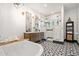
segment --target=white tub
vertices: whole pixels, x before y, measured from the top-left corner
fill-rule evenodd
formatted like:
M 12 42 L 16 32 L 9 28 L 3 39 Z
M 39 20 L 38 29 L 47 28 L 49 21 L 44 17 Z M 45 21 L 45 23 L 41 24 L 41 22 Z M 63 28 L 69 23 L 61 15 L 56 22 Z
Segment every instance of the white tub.
M 3 56 L 3 55 L 6 56 L 40 56 L 41 55 L 43 51 L 43 47 L 39 44 L 35 43 L 25 40 L 24 41 L 13 43 L 1 46 L 0 47 L 0 55 Z

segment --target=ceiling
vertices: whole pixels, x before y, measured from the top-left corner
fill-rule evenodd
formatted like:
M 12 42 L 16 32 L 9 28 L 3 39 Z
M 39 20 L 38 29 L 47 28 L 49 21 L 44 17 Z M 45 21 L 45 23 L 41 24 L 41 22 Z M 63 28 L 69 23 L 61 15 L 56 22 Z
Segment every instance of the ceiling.
M 61 10 L 62 3 L 26 3 L 25 6 L 33 10 L 34 11 L 43 15 L 50 15 L 50 14 Z M 65 3 L 63 4 L 66 11 L 67 10 L 72 8 L 78 5 L 76 4 L 78 3 Z

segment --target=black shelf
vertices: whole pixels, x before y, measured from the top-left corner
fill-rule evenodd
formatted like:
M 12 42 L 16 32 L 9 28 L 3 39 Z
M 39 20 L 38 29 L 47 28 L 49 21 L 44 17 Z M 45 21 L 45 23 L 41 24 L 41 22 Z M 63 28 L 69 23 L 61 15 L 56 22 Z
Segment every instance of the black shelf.
M 66 26 L 70 28 L 71 27 L 73 26 Z
M 66 22 L 66 40 L 69 41 L 73 41 L 74 39 L 74 22 L 72 21 L 68 22 Z M 70 32 L 70 33 L 69 34 L 69 32 Z

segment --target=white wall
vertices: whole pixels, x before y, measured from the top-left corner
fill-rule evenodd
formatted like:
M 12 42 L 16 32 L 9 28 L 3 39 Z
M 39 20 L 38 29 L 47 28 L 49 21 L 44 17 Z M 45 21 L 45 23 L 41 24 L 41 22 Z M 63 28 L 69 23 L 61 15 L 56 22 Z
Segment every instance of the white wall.
M 0 40 L 4 40 L 3 39 L 17 35 L 23 35 L 23 34 L 25 31 L 25 16 L 22 15 L 21 12 L 22 14 L 22 9 L 20 8 L 16 9 L 18 8 L 15 8 L 13 4 L 9 4 L 5 3 L 6 4 L 1 3 L 0 6 Z
M 77 14 L 78 18 L 77 16 L 78 19 L 77 20 L 77 29 L 78 33 L 77 38 L 78 44 L 79 42 L 79 5 L 76 7 L 78 7 L 77 10 L 78 11 Z
M 67 10 L 66 10 L 64 14 L 65 14 L 65 25 L 64 23 L 65 27 L 64 25 L 65 29 L 64 27 L 65 35 L 64 33 L 66 39 L 66 23 L 69 17 L 70 17 L 73 22 L 74 20 L 74 33 L 76 34 L 78 32 L 77 28 L 78 28 L 77 24 L 78 20 L 78 15 L 77 14 L 78 12 L 77 7 L 74 7 L 74 8 Z M 77 36 L 75 35 L 74 34 L 74 39 L 77 40 Z
M 61 40 L 63 43 L 64 39 L 64 7 L 62 3 L 61 10 L 61 28 L 60 26 L 61 33 L 59 35 L 61 34 L 60 38 L 60 42 Z

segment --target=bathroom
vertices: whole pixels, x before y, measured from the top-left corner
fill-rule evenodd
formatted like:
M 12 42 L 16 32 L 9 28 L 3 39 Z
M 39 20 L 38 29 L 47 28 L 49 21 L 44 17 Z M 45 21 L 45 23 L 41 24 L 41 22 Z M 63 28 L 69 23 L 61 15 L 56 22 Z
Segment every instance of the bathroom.
M 60 48 L 61 47 L 62 48 L 63 48 L 63 50 L 64 51 L 66 47 L 66 46 L 63 47 L 63 45 L 58 44 L 61 43 L 64 43 L 64 41 L 66 38 L 66 23 L 69 18 L 70 17 L 73 22 L 74 20 L 74 40 L 76 40 L 78 44 L 79 40 L 77 39 L 79 39 L 78 35 L 79 29 L 78 31 L 79 27 L 78 25 L 79 23 L 78 17 L 79 9 L 79 5 L 75 3 L 70 3 L 72 4 L 68 3 L 67 4 L 61 3 L 0 3 L 0 43 L 6 44 L 5 43 L 5 42 L 9 42 L 9 41 L 13 42 L 13 40 L 15 41 L 20 40 L 17 38 L 23 39 L 24 37 L 27 41 L 30 41 L 37 45 L 39 44 L 44 46 L 42 50 L 42 53 L 44 48 L 45 48 L 47 49 L 45 52 L 42 56 L 48 56 L 53 55 L 51 56 L 58 55 L 65 55 L 64 53 L 62 54 L 54 54 L 52 53 L 54 52 L 50 53 L 50 50 L 51 52 L 50 48 L 52 49 L 55 49 L 53 48 L 57 49 L 57 48 L 59 49 L 59 50 L 56 50 L 58 51 L 61 50 L 62 51 Z M 42 44 L 40 41 L 44 41 L 43 40 L 45 41 Z M 69 43 L 65 43 L 65 45 L 68 44 L 71 44 Z M 38 41 L 40 42 L 36 43 L 36 41 Z M 78 55 L 74 52 L 75 54 L 73 55 Z M 38 55 L 40 54 L 38 51 Z M 60 47 L 59 48 L 58 48 L 58 47 L 59 45 Z M 38 48 L 36 51 L 39 50 Z M 26 43 L 30 44 L 28 42 Z M 56 43 L 56 42 L 60 42 L 58 43 Z M 54 42 L 55 42 L 54 44 L 53 42 Z M 48 49 L 46 48 L 49 48 L 49 49 Z M 54 50 L 51 51 L 54 51 L 55 52 Z M 69 49 L 68 51 L 70 51 Z M 15 40 L 16 39 L 18 40 Z M 73 49 L 74 51 L 74 48 Z

